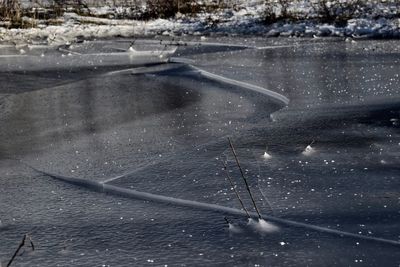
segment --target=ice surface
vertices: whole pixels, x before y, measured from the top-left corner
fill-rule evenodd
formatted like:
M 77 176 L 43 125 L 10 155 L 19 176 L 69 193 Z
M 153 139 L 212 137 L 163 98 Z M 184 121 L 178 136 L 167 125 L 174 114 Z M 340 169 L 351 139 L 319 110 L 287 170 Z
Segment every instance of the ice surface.
M 7 260 L 23 234 L 29 232 L 39 246 L 35 254 L 17 258 L 20 266 L 44 266 L 99 265 L 124 266 L 153 264 L 166 265 L 221 265 L 300 266 L 353 265 L 356 260 L 368 266 L 397 264 L 399 260 L 396 246 L 377 241 L 362 240 L 355 236 L 341 237 L 342 232 L 394 240 L 399 240 L 398 166 L 400 137 L 394 120 L 399 118 L 398 45 L 393 41 L 358 41 L 354 44 L 329 40 L 280 40 L 270 41 L 259 38 L 241 39 L 222 38 L 218 41 L 261 47 L 282 46 L 274 49 L 247 49 L 225 46 L 180 46 L 173 56 L 189 58 L 192 64 L 209 73 L 276 92 L 291 99 L 288 107 L 270 100 L 268 96 L 239 85 L 205 77 L 185 63 L 156 62 L 150 66 L 136 65 L 114 48 L 128 50 L 131 41 L 122 39 L 82 43 L 65 49 L 84 55 L 61 56 L 64 52 L 54 48 L 26 49 L 26 55 L 0 61 L 2 85 L 0 99 L 1 120 L 0 143 L 0 217 L 3 226 L 0 230 L 0 257 Z M 334 230 L 336 235 L 281 224 L 279 231 L 266 234 L 229 234 L 223 213 L 98 193 L 51 179 L 7 158 L 19 158 L 41 170 L 98 182 L 118 177 L 108 183 L 112 186 L 180 199 L 241 209 L 221 169 L 220 156 L 227 158 L 229 169 L 247 206 L 252 207 L 226 143 L 228 135 L 233 139 L 240 160 L 258 204 L 267 222 L 272 207 L 275 217 Z M 301 154 L 312 139 L 318 152 L 309 158 Z M 146 45 L 155 45 L 156 40 L 143 40 L 134 45 L 139 50 L 146 50 Z M 18 55 L 18 48 L 11 46 L 0 49 L 2 55 Z M 244 217 L 231 216 L 232 224 L 243 229 Z M 259 158 L 265 151 L 265 143 L 273 157 L 266 162 Z M 65 67 L 52 68 L 56 61 L 65 62 Z M 98 59 L 91 65 L 86 62 L 98 53 Z M 34 61 L 43 53 L 48 59 L 40 62 Z M 207 42 L 217 42 L 210 37 Z

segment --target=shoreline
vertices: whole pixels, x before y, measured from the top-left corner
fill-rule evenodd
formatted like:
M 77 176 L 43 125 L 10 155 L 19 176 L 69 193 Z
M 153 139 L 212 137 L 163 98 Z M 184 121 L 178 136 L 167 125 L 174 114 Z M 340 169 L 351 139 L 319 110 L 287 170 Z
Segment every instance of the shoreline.
M 87 40 L 114 38 L 118 37 L 129 38 L 161 36 L 168 38 L 196 37 L 243 36 L 255 36 L 269 38 L 283 37 L 288 38 L 317 38 L 334 37 L 349 41 L 360 39 L 400 39 L 400 18 L 394 19 L 350 19 L 345 26 L 335 26 L 334 24 L 318 23 L 314 21 L 299 21 L 295 22 L 281 21 L 268 25 L 256 18 L 247 18 L 230 20 L 211 25 L 199 18 L 187 19 L 157 19 L 149 21 L 106 19 L 80 16 L 74 13 L 66 13 L 62 18 L 63 22 L 59 25 L 44 25 L 43 23 L 31 28 L 16 28 L 8 29 L 0 26 L 0 45 L 9 44 L 31 44 L 60 45 L 81 42 Z

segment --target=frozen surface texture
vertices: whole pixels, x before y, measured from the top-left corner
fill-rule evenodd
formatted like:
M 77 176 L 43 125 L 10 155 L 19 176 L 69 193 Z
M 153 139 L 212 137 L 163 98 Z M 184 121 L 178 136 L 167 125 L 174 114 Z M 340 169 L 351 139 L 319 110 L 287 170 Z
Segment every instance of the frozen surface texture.
M 0 123 L 0 258 L 3 263 L 10 259 L 24 233 L 30 233 L 36 245 L 34 253 L 28 251 L 16 259 L 15 266 L 178 266 L 183 265 L 210 266 L 399 266 L 398 246 L 349 237 L 326 234 L 308 229 L 247 220 L 243 217 L 221 212 L 128 198 L 91 191 L 84 187 L 68 184 L 32 170 L 28 164 L 42 171 L 153 194 L 241 209 L 222 168 L 221 160 L 226 160 L 229 170 L 248 209 L 253 210 L 228 145 L 227 136 L 232 138 L 244 171 L 262 214 L 357 234 L 399 241 L 399 150 L 400 146 L 399 125 L 400 51 L 396 41 L 374 41 L 344 42 L 312 40 L 221 38 L 200 43 L 193 39 L 183 40 L 170 62 L 158 53 L 150 54 L 145 50 L 172 51 L 170 41 L 149 39 L 137 40 L 134 46 L 139 53 L 129 53 L 130 40 L 121 39 L 87 42 L 64 47 L 31 46 L 22 53 L 14 46 L 0 47 Z M 268 94 L 248 88 L 265 88 L 288 98 L 288 105 Z

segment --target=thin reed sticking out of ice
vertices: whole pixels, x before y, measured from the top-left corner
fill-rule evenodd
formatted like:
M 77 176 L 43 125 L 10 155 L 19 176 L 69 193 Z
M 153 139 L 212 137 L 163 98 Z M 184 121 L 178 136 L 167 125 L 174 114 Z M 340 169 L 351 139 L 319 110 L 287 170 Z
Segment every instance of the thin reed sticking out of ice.
M 260 219 L 256 220 L 252 218 L 249 218 L 248 224 L 251 228 L 257 232 L 262 234 L 273 233 L 279 231 L 279 227 L 271 223 L 264 220 L 265 219 Z

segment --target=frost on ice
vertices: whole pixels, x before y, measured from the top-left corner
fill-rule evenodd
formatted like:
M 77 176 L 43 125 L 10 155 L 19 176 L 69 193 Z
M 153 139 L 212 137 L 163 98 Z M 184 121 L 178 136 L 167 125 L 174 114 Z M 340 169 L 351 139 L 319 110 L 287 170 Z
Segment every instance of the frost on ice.
M 309 156 L 315 153 L 317 151 L 310 145 L 308 145 L 304 150 L 302 153 L 304 156 Z

